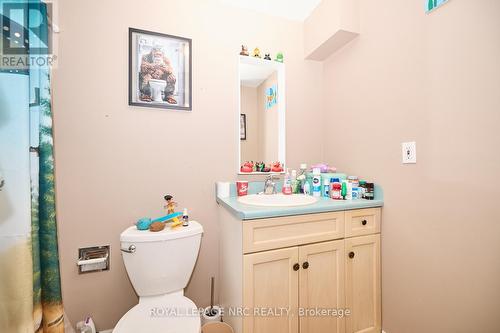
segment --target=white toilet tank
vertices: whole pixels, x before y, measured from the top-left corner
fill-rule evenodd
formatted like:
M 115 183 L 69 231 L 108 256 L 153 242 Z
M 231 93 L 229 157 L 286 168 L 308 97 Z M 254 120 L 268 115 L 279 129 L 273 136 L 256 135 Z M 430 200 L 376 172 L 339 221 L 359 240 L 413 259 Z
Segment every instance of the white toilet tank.
M 159 232 L 141 231 L 133 225 L 120 234 L 121 248 L 130 252 L 122 252 L 123 260 L 130 280 L 138 296 L 152 296 L 165 294 L 183 290 L 187 285 L 196 262 L 199 250 L 203 228 L 198 222 L 191 221 L 188 227 L 181 226 L 171 229 L 168 224 L 165 229 Z

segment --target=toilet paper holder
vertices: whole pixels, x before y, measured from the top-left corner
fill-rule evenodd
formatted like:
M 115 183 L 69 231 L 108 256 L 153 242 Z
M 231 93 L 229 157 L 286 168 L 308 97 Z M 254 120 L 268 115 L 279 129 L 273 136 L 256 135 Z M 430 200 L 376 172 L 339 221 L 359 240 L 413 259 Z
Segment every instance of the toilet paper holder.
M 79 274 L 92 272 L 103 271 L 109 270 L 110 264 L 109 259 L 110 245 L 104 246 L 97 246 L 84 248 L 80 248 L 78 257 L 77 264 L 79 270 Z

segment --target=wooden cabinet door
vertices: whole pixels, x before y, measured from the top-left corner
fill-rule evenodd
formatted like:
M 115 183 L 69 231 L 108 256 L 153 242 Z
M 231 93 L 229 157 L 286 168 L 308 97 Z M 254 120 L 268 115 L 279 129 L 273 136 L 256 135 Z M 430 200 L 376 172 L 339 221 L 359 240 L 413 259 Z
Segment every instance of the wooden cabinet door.
M 356 237 L 345 240 L 346 262 L 346 278 L 345 282 L 346 308 L 351 310 L 351 314 L 346 319 L 346 333 L 381 333 L 381 302 L 380 257 L 380 234 Z
M 344 240 L 340 240 L 307 245 L 299 247 L 299 261 L 301 266 L 299 278 L 300 304 L 301 311 L 307 311 L 300 314 L 300 333 L 344 333 L 344 320 L 343 316 L 339 311 L 343 311 L 345 306 L 344 285 L 345 269 L 344 271 L 345 259 Z
M 298 319 L 297 315 L 298 303 L 298 247 L 288 248 L 244 255 L 243 264 L 244 268 L 243 281 L 243 300 L 244 308 L 251 312 L 245 315 L 243 321 L 243 333 L 298 333 Z M 254 314 L 262 309 L 289 309 L 291 313 L 260 313 Z

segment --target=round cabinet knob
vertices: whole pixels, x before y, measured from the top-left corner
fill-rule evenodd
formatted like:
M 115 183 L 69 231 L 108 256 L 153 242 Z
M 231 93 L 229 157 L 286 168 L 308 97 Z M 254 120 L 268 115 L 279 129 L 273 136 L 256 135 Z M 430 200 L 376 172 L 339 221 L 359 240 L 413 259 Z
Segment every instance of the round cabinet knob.
M 350 257 L 348 258 L 352 258 L 350 259 L 354 258 L 355 254 L 354 252 L 349 252 L 348 256 Z
M 361 222 L 363 226 L 367 225 L 367 220 L 362 220 L 362 222 Z
M 293 269 L 294 271 L 298 271 L 300 269 L 300 265 L 297 263 L 293 265 Z
M 304 269 L 308 269 L 309 265 L 309 264 L 307 261 L 303 263 L 302 268 Z

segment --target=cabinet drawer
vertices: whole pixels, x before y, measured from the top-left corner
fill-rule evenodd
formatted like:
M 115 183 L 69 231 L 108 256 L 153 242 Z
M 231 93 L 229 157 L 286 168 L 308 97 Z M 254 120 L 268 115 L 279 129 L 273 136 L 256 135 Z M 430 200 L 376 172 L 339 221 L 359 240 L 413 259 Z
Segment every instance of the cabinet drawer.
M 250 221 L 243 221 L 243 253 L 247 253 L 311 243 L 336 239 L 344 238 L 344 230 L 345 226 L 344 217 L 344 212 L 334 212 L 332 213 L 326 213 L 296 216 L 274 218 Z
M 345 212 L 345 237 L 349 237 L 367 235 L 371 234 L 380 233 L 381 209 L 379 208 L 373 208 L 371 209 L 364 209 L 348 211 Z

